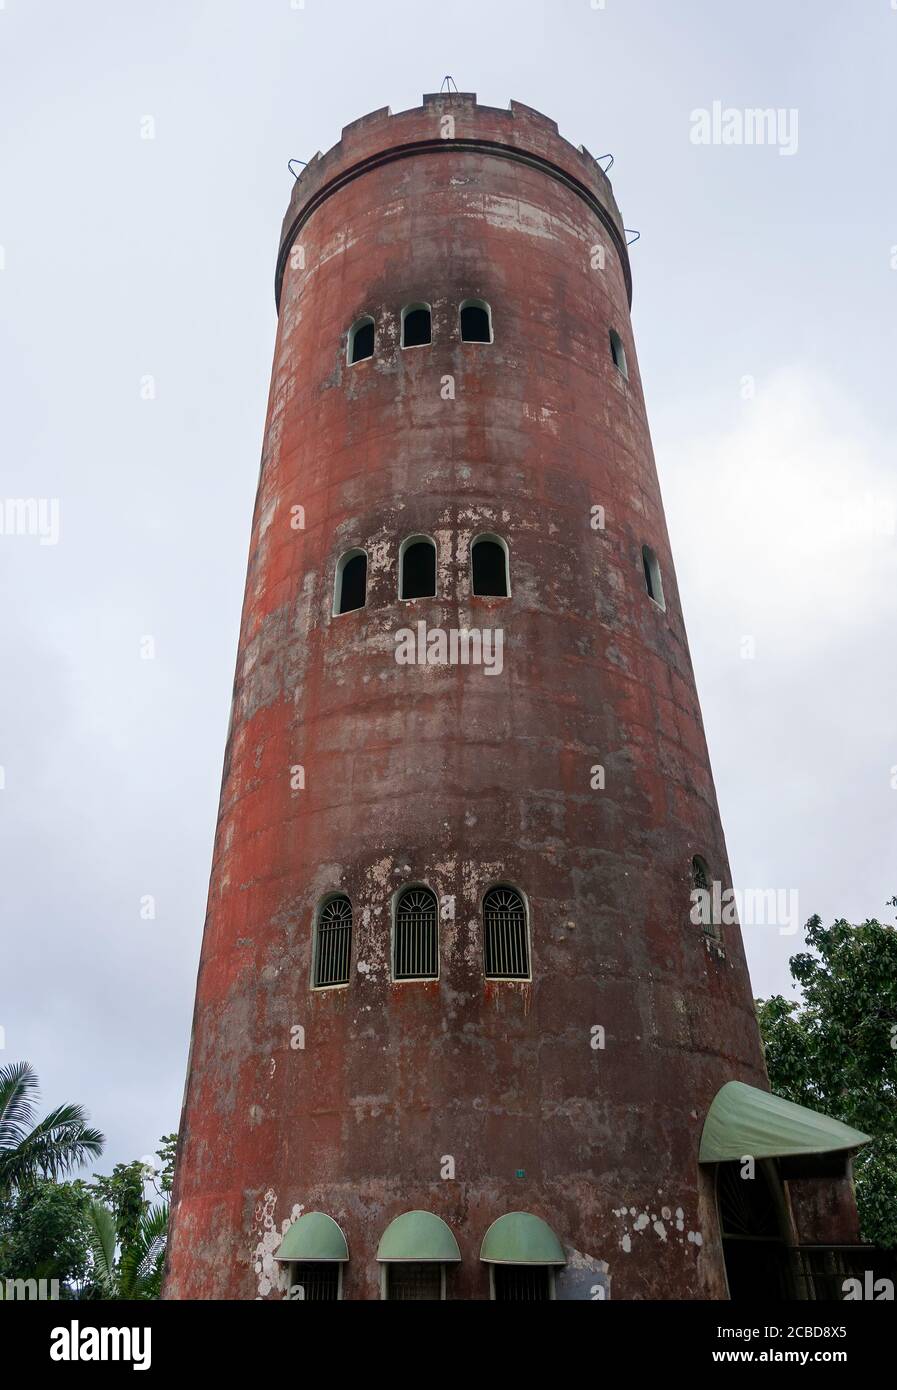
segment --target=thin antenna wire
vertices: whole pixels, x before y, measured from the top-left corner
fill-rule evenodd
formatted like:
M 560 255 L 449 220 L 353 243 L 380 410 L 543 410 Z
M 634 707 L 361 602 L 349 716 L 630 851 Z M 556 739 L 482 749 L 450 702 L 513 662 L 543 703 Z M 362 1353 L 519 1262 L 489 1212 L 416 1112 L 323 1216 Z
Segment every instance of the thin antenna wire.
M 288 161 L 288 168 L 295 180 L 301 176 L 292 169 L 293 164 L 300 164 L 304 167 L 307 167 L 307 162 L 294 158 L 293 158 Z
M 457 85 L 454 79 L 451 75 L 446 75 L 444 78 L 440 88 L 440 92 L 445 92 L 450 93 L 453 89 L 456 94 L 458 91 Z

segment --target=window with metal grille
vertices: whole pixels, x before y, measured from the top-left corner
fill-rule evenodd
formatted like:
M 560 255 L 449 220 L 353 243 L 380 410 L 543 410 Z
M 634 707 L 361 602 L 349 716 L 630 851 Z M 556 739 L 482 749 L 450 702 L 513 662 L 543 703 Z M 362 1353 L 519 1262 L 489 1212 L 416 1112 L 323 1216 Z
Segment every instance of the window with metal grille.
M 461 338 L 463 342 L 470 342 L 491 343 L 493 339 L 491 308 L 484 300 L 467 300 L 460 307 L 460 322 Z
M 318 914 L 316 936 L 314 982 L 316 987 L 348 983 L 351 950 L 352 912 L 350 900 L 344 896 L 336 896 L 324 903 Z
M 437 1262 L 431 1263 L 388 1263 L 386 1277 L 387 1297 L 388 1301 L 425 1301 L 442 1299 L 442 1265 Z
M 698 889 L 709 890 L 710 886 L 709 871 L 706 862 L 699 856 L 694 856 L 692 860 L 692 884 L 693 888 Z
M 496 1301 L 549 1301 L 551 1297 L 551 1279 L 549 1267 L 530 1265 L 494 1265 L 493 1269 L 494 1287 L 494 1296 Z
M 407 348 L 431 344 L 432 333 L 430 306 L 425 304 L 416 304 L 405 307 L 402 311 L 402 347 Z
M 294 1299 L 305 1301 L 337 1301 L 339 1296 L 340 1266 L 335 1263 L 297 1263 L 292 1266 L 291 1279 L 291 1292 Z M 302 1291 L 301 1297 L 296 1291 L 300 1287 Z
M 475 596 L 507 597 L 509 593 L 509 566 L 507 545 L 499 538 L 494 536 L 480 536 L 475 539 L 471 548 L 472 590 Z
M 350 329 L 348 343 L 348 360 L 351 365 L 373 356 L 375 348 L 375 326 L 373 318 L 366 316 L 357 321 Z
M 526 911 L 521 895 L 511 888 L 500 887 L 489 891 L 484 902 L 484 952 L 485 974 L 487 978 L 528 978 L 530 973 Z
M 394 936 L 394 979 L 412 979 L 436 978 L 438 974 L 437 902 L 433 893 L 424 887 L 405 890 L 397 903 Z
M 695 855 L 691 860 L 691 881 L 693 890 L 702 890 L 708 894 L 712 893 L 712 882 L 710 870 L 705 860 L 700 856 Z M 707 909 L 702 921 L 703 931 L 709 936 L 720 939 L 721 935 L 720 925 L 712 921 L 712 897 L 710 903 L 704 898 Z

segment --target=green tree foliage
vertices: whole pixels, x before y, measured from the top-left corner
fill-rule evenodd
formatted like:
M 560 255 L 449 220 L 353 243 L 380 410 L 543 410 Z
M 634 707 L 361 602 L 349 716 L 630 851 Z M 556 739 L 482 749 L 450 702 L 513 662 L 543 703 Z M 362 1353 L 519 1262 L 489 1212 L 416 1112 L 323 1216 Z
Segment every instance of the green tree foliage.
M 177 1133 L 162 1136 L 156 1154 L 160 1161 L 156 1191 L 160 1195 L 171 1193 L 177 1144 Z
M 136 1160 L 126 1164 L 116 1164 L 110 1177 L 96 1175 L 90 1185 L 97 1201 L 111 1211 L 116 1242 L 125 1250 L 137 1239 L 145 1204 L 144 1190 L 149 1169 L 142 1161 Z
M 43 1120 L 36 1119 L 37 1076 L 27 1062 L 0 1069 L 0 1279 L 59 1279 L 61 1295 L 78 1298 L 146 1299 L 159 1298 L 165 1251 L 170 1194 L 177 1135 L 163 1135 L 154 1161 L 117 1164 L 110 1176 L 96 1175 L 90 1183 L 60 1181 L 74 1168 L 102 1152 L 104 1136 L 88 1126 L 86 1113 L 77 1105 L 61 1106 Z
M 872 1136 L 875 1141 L 859 1150 L 853 1162 L 863 1239 L 888 1249 L 897 1248 L 897 929 L 872 918 L 857 926 L 840 919 L 827 928 L 816 915 L 806 925 L 806 943 L 810 950 L 791 957 L 790 971 L 800 990 L 801 1000 L 792 1003 L 780 995 L 756 1002 L 772 1091 L 792 1101 L 829 1114 Z
M 8 1279 L 59 1280 L 61 1297 L 73 1297 L 88 1278 L 90 1270 L 89 1245 L 89 1193 L 82 1182 L 55 1183 L 48 1180 L 38 1180 L 24 1188 L 16 1197 L 0 1203 L 0 1287 Z

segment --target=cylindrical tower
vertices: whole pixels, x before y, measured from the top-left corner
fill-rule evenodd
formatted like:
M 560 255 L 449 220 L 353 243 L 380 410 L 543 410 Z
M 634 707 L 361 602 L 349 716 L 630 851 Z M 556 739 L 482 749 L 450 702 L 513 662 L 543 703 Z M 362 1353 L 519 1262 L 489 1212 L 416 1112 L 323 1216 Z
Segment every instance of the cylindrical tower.
M 708 931 L 691 921 L 690 889 L 704 877 L 729 884 L 726 854 L 658 485 L 630 320 L 630 270 L 623 225 L 607 177 L 591 155 L 560 138 L 555 123 L 516 101 L 505 112 L 452 93 L 395 116 L 383 109 L 353 123 L 297 180 L 283 228 L 277 274 L 279 320 L 201 962 L 172 1221 L 167 1297 L 280 1298 L 299 1281 L 309 1297 L 508 1296 L 601 1297 L 719 1298 L 727 1296 L 712 1174 L 697 1161 L 702 1124 L 716 1092 L 731 1079 L 767 1086 L 739 927 Z

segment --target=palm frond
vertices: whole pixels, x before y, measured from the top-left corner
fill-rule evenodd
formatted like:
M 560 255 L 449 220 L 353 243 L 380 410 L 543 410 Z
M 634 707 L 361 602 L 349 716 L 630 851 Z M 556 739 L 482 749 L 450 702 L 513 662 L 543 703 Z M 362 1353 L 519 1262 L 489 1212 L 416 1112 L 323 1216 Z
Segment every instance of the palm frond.
M 106 1137 L 99 1131 L 87 1126 L 87 1112 L 80 1105 L 62 1105 L 52 1112 L 36 1125 L 26 1137 L 19 1142 L 14 1154 L 10 1154 L 13 1168 L 20 1170 L 20 1176 L 13 1181 L 24 1182 L 40 1176 L 56 1181 L 84 1163 L 87 1158 L 100 1156 Z
M 116 1282 L 115 1259 L 116 1233 L 114 1217 L 107 1207 L 101 1203 L 94 1201 L 87 1208 L 89 1241 L 93 1264 L 94 1281 L 107 1297 L 114 1297 Z
M 0 1069 L 0 1151 L 16 1147 L 27 1135 L 34 1123 L 35 1105 L 38 1095 L 38 1076 L 29 1063 L 19 1062 Z
M 165 1201 L 148 1209 L 142 1214 L 137 1240 L 123 1253 L 119 1268 L 120 1296 L 124 1299 L 144 1299 L 157 1297 L 165 1251 L 169 1216 L 169 1203 Z

